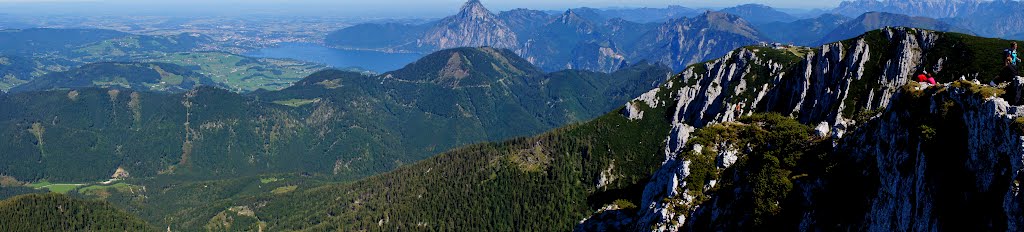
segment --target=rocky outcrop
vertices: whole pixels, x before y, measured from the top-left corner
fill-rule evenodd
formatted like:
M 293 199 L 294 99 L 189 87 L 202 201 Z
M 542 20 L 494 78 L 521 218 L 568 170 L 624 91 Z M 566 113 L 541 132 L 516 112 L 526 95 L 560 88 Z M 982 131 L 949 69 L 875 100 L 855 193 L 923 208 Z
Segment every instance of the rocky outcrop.
M 923 100 L 914 101 L 904 95 L 876 120 L 866 123 L 839 143 L 835 153 L 850 157 L 850 162 L 864 164 L 861 173 L 873 173 L 877 178 L 874 188 L 865 190 L 864 199 L 846 199 L 853 201 L 862 200 L 870 204 L 863 210 L 864 217 L 856 228 L 872 231 L 916 231 L 973 230 L 1020 231 L 1023 220 L 1018 180 L 1023 169 L 1024 139 L 1014 125 L 1014 119 L 1024 116 L 1024 106 L 1011 106 L 1006 100 L 996 97 L 986 98 L 968 90 L 979 86 L 965 87 L 938 87 L 927 89 Z M 803 219 L 804 230 L 825 229 L 817 225 L 818 220 L 829 220 L 829 216 L 809 211 Z M 819 192 L 823 187 L 809 185 L 810 192 Z M 811 194 L 810 199 L 831 197 Z M 826 183 L 835 181 L 824 177 L 820 182 Z
M 869 139 L 876 142 L 901 143 L 896 128 L 885 129 L 887 125 L 909 131 L 906 121 L 876 120 L 886 110 L 891 108 L 910 76 L 929 63 L 928 54 L 942 38 L 943 34 L 924 30 L 904 28 L 887 28 L 854 39 L 825 45 L 818 49 L 749 47 L 730 52 L 726 57 L 689 67 L 665 86 L 672 90 L 671 99 L 638 99 L 629 103 L 623 112 L 631 119 L 643 117 L 642 107 L 669 107 L 674 116 L 670 136 L 665 139 L 664 163 L 653 175 L 645 188 L 633 228 L 639 230 L 672 231 L 685 230 L 687 219 L 701 205 L 683 189 L 692 184 L 708 185 L 702 189 L 709 189 L 714 183 L 688 183 L 684 180 L 689 175 L 692 162 L 681 155 L 689 151 L 686 145 L 693 132 L 705 126 L 733 121 L 742 116 L 758 112 L 774 112 L 793 117 L 808 125 L 817 125 L 816 130 L 821 136 L 832 137 L 839 152 L 844 146 L 860 149 L 848 152 L 854 156 L 875 158 L 879 170 L 863 170 L 877 175 L 881 183 L 877 193 L 865 196 L 881 196 L 872 200 L 871 210 L 863 214 L 871 220 L 845 228 L 859 228 L 881 230 L 929 230 L 940 226 L 921 224 L 936 218 L 907 212 L 915 207 L 926 207 L 907 200 L 931 201 L 920 197 L 928 189 L 912 187 L 914 174 L 904 173 L 908 157 L 902 147 L 891 144 L 875 144 L 857 139 Z M 965 169 L 972 173 L 987 173 L 976 178 L 980 191 L 991 189 L 1011 189 L 1007 182 L 1017 174 L 991 174 L 999 170 L 1020 170 L 1020 154 L 1009 159 L 996 157 L 1002 154 L 1019 154 L 1023 144 L 1020 137 L 1008 129 L 1010 121 L 1023 111 L 998 99 L 972 100 L 962 97 L 948 100 L 970 109 L 963 114 L 965 127 L 970 128 L 967 145 L 970 158 Z M 1018 203 L 1015 193 L 1006 192 L 1006 208 L 1007 228 L 1017 228 L 1020 210 L 1009 207 Z M 726 151 L 718 153 L 719 164 L 729 164 L 737 160 L 736 152 Z M 809 211 L 805 225 L 815 225 L 814 213 Z M 875 134 L 867 133 L 863 128 L 868 121 L 875 130 Z M 950 103 L 938 102 L 933 104 L 932 111 L 939 105 Z M 950 90 L 963 91 L 969 86 Z M 991 181 L 995 177 L 1001 177 L 1002 181 Z M 868 154 L 893 154 L 876 156 Z M 667 106 L 663 102 L 675 102 Z M 922 208 L 918 212 L 929 210 Z
M 676 190 L 685 187 L 688 183 L 680 182 L 688 173 L 686 160 L 677 160 L 693 127 L 701 127 L 711 124 L 732 121 L 740 116 L 754 112 L 777 112 L 798 118 L 801 122 L 812 125 L 824 123 L 838 129 L 852 122 L 852 116 L 843 114 L 851 97 L 867 95 L 867 100 L 851 103 L 863 105 L 862 110 L 869 111 L 886 106 L 891 97 L 907 79 L 921 62 L 921 53 L 937 39 L 928 32 L 911 29 L 890 29 L 882 32 L 883 36 L 902 51 L 903 56 L 890 58 L 883 72 L 870 76 L 865 76 L 865 65 L 871 57 L 871 47 L 864 38 L 856 40 L 825 45 L 818 51 L 806 54 L 802 60 L 785 69 L 779 62 L 762 58 L 754 49 L 743 49 L 728 56 L 704 65 L 705 72 L 701 73 L 692 68 L 683 73 L 683 80 L 696 80 L 696 85 L 683 87 L 676 96 L 678 103 L 676 107 L 677 128 L 669 138 L 665 156 L 668 161 L 654 176 L 673 176 L 669 179 L 655 178 L 648 184 L 641 207 L 647 207 L 648 211 L 641 213 L 637 228 L 661 228 L 672 231 L 674 226 L 683 225 L 687 212 L 672 212 L 676 205 L 689 205 L 693 198 Z M 746 77 L 753 74 L 771 77 L 769 81 L 761 86 L 748 86 Z M 869 82 L 875 88 L 864 93 L 851 93 L 854 81 Z M 758 69 L 767 71 L 755 74 Z M 741 96 L 753 96 L 752 100 Z M 678 199 L 673 202 L 662 199 Z

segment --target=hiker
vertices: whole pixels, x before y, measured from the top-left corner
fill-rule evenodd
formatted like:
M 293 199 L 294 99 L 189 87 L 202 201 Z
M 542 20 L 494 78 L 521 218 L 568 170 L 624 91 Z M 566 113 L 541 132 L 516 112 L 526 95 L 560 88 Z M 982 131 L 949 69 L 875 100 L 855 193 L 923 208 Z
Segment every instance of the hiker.
M 932 75 L 927 73 L 928 72 L 924 72 L 927 74 L 927 82 L 932 85 L 937 85 L 937 83 L 935 79 Z
M 928 72 L 924 71 L 918 75 L 917 76 L 917 82 L 927 82 L 927 77 L 928 79 L 927 73 Z
M 1017 49 L 1017 43 L 1015 42 L 1011 42 L 1010 48 L 1005 51 L 1007 59 L 1009 60 L 1008 65 L 1011 69 L 1013 76 L 1017 76 L 1018 75 L 1018 71 L 1017 66 L 1020 60 L 1018 56 Z
M 1008 82 L 1012 80 L 1017 76 L 1017 72 L 1015 66 L 1013 63 L 1013 57 L 1007 56 L 1004 62 L 1004 67 L 1000 74 L 997 78 L 990 83 L 990 85 L 995 85 L 1001 83 Z

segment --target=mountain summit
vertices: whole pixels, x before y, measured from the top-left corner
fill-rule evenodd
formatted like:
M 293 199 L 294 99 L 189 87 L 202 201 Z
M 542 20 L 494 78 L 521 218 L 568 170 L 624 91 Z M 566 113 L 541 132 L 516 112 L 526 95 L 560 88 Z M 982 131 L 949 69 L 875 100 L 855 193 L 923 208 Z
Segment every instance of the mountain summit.
M 493 16 L 491 12 L 483 6 L 483 4 L 478 0 L 470 0 L 464 4 L 457 15 L 458 17 L 462 18 L 483 19 L 488 17 Z
M 422 38 L 418 43 L 419 47 L 434 49 L 444 49 L 460 47 L 469 47 L 490 46 L 501 48 L 513 49 L 517 48 L 517 36 L 509 26 L 488 10 L 478 0 L 472 0 L 463 5 L 463 6 L 458 14 L 444 18 L 439 23 L 428 29 Z

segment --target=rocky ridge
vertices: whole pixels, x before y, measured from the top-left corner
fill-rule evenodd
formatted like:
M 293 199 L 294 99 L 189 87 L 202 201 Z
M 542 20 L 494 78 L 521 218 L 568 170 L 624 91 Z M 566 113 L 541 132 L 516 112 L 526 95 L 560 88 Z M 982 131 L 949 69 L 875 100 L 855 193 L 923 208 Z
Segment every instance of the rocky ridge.
M 805 125 L 816 125 L 817 134 L 833 141 L 833 153 L 855 161 L 856 170 L 869 174 L 868 191 L 859 196 L 869 206 L 860 212 L 865 220 L 831 218 L 826 214 L 815 213 L 826 209 L 806 208 L 799 224 L 801 230 L 833 229 L 914 230 L 989 228 L 1015 230 L 1022 219 L 1016 185 L 1023 152 L 1020 132 L 1012 130 L 1013 119 L 1021 116 L 1021 108 L 995 96 L 977 97 L 984 87 L 964 81 L 929 88 L 917 87 L 907 90 L 906 84 L 911 76 L 925 66 L 934 65 L 941 69 L 943 57 L 937 62 L 931 53 L 940 53 L 936 47 L 949 34 L 909 28 L 886 28 L 854 39 L 825 45 L 818 49 L 802 50 L 792 46 L 789 55 L 780 55 L 772 48 L 748 47 L 729 53 L 726 57 L 690 67 L 666 86 L 684 85 L 671 94 L 672 99 L 653 99 L 647 94 L 627 104 L 624 113 L 630 119 L 644 118 L 642 108 L 669 108 L 672 113 L 673 127 L 665 141 L 664 162 L 647 183 L 638 212 L 630 217 L 617 216 L 583 221 L 577 229 L 590 228 L 597 224 L 607 228 L 661 231 L 694 231 L 692 216 L 706 222 L 737 209 L 715 208 L 686 190 L 689 185 L 702 185 L 699 189 L 714 189 L 716 180 L 704 183 L 687 183 L 694 162 L 683 155 L 702 147 L 688 143 L 693 133 L 705 127 L 735 121 L 740 117 L 759 112 L 774 112 L 793 117 Z M 936 171 L 922 161 L 934 156 L 935 150 L 924 150 L 908 144 L 931 145 L 929 141 L 916 138 L 926 126 L 938 127 L 943 136 L 956 130 L 932 124 L 915 127 L 907 114 L 930 118 L 952 105 L 963 109 L 946 121 L 952 124 L 962 123 L 966 137 L 959 141 L 966 156 L 964 165 L 946 160 L 940 162 L 946 168 L 962 171 L 965 176 L 975 175 L 976 187 L 955 190 L 970 193 L 968 199 L 939 201 L 950 193 L 929 193 L 934 190 L 951 188 L 936 182 Z M 950 207 L 958 204 L 977 205 L 973 209 L 990 217 L 973 218 L 972 227 L 962 227 L 940 221 L 950 215 Z M 796 187 L 806 192 L 804 201 L 811 205 L 817 200 L 833 196 L 826 194 L 813 195 L 832 185 L 827 177 L 815 177 L 813 181 L 797 182 Z M 723 171 L 745 155 L 742 148 L 717 149 L 718 170 Z M 926 92 L 917 106 L 928 106 L 923 110 L 908 112 L 906 91 Z M 1001 196 L 999 201 L 984 201 L 982 196 Z M 739 220 L 731 222 L 740 225 L 750 222 Z M 722 228 L 702 224 L 700 228 Z M 906 172 L 907 164 L 915 167 Z

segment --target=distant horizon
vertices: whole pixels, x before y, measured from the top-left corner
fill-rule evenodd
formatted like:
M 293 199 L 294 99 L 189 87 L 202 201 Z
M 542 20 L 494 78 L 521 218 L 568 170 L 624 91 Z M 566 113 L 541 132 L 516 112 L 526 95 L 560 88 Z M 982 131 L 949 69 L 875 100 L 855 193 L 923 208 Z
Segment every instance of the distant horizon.
M 95 0 L 0 0 L 0 13 L 23 15 L 78 15 L 93 16 L 116 15 L 139 16 L 210 16 L 255 15 L 265 14 L 272 15 L 324 16 L 341 17 L 370 17 L 419 18 L 442 17 L 456 12 L 467 0 L 434 0 L 426 1 L 412 0 L 336 1 L 322 0 L 258 0 L 254 1 L 232 0 L 211 2 L 199 0 L 161 1 Z M 824 9 L 837 7 L 842 0 L 806 1 L 786 0 L 778 1 L 756 0 L 734 0 L 712 1 L 690 0 L 571 0 L 554 2 L 542 0 L 480 0 L 484 5 L 493 12 L 505 11 L 518 8 L 524 8 L 538 10 L 563 10 L 573 8 L 587 7 L 605 9 L 640 8 L 665 8 L 674 5 L 698 9 L 718 9 L 745 4 L 760 4 L 779 9 L 802 10 Z

